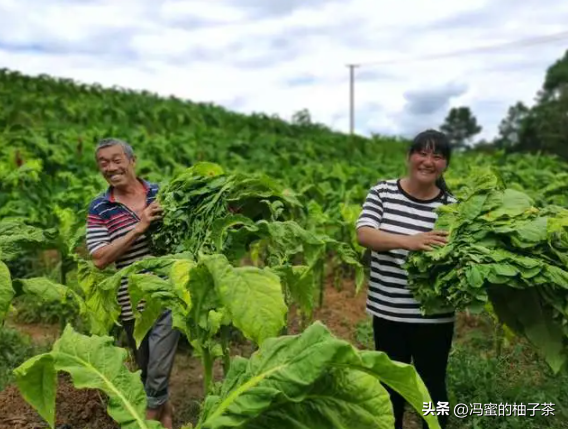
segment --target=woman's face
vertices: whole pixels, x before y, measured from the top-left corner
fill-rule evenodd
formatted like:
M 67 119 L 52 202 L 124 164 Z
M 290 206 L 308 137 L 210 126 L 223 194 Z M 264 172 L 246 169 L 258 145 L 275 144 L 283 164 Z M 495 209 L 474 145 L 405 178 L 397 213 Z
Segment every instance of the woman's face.
M 411 179 L 422 184 L 427 185 L 433 184 L 443 173 L 447 166 L 447 161 L 441 154 L 437 154 L 427 148 L 426 149 L 412 153 L 408 159 L 409 174 Z

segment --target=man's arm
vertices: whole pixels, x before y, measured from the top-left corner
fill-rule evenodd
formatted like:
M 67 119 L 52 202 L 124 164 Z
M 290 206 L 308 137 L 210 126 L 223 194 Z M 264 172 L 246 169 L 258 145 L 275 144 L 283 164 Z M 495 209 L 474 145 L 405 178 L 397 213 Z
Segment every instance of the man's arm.
M 162 209 L 155 200 L 142 213 L 139 221 L 132 230 L 118 239 L 110 243 L 110 236 L 106 227 L 101 225 L 99 221 L 94 217 L 89 220 L 87 235 L 87 242 L 94 264 L 97 268 L 102 269 L 113 263 L 130 248 L 137 239 L 144 234 L 149 227 L 152 221 L 161 217 Z
M 114 241 L 99 248 L 92 253 L 93 262 L 96 267 L 102 270 L 114 262 L 129 249 L 132 245 L 144 232 L 144 231 L 138 228 L 139 223 L 125 235 Z

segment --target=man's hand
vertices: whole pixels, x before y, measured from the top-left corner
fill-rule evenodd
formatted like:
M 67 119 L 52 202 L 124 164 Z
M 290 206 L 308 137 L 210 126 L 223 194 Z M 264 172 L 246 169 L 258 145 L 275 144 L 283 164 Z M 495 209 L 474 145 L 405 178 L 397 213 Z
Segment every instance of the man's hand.
M 135 228 L 138 233 L 144 233 L 149 227 L 152 221 L 156 220 L 161 218 L 163 210 L 157 201 L 153 201 L 149 206 L 145 208 L 140 217 L 140 221 Z
M 93 260 L 96 267 L 100 269 L 104 269 L 127 251 L 138 238 L 147 230 L 153 220 L 161 219 L 163 210 L 156 201 L 155 201 L 145 208 L 140 217 L 140 220 L 133 229 L 123 236 L 117 239 L 110 244 L 103 246 L 93 253 Z
M 407 250 L 414 251 L 423 250 L 428 251 L 433 249 L 430 245 L 437 245 L 444 246 L 447 242 L 448 231 L 435 230 L 433 231 L 412 235 L 405 237 L 405 242 Z

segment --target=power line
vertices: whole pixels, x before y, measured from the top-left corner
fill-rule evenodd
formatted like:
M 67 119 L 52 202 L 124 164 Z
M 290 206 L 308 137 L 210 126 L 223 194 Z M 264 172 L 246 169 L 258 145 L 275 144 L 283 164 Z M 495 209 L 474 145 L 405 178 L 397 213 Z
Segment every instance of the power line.
M 469 49 L 437 54 L 431 54 L 426 56 L 395 60 L 390 60 L 361 63 L 359 64 L 365 66 L 404 63 L 418 61 L 424 61 L 443 58 L 447 58 L 478 53 L 497 51 L 510 48 L 530 46 L 568 38 L 568 30 L 560 33 L 536 37 L 523 39 L 496 45 L 482 46 Z
M 502 49 L 519 48 L 541 44 L 563 39 L 568 38 L 568 31 L 564 31 L 559 33 L 523 39 L 495 45 L 484 46 L 451 52 L 436 54 L 432 54 L 420 57 L 395 60 L 390 60 L 353 64 L 348 64 L 349 72 L 349 93 L 350 115 L 350 135 L 354 134 L 355 113 L 354 102 L 355 74 L 354 69 L 358 67 L 367 66 L 398 64 L 420 61 L 427 61 L 436 59 L 457 57 L 465 55 L 504 50 Z

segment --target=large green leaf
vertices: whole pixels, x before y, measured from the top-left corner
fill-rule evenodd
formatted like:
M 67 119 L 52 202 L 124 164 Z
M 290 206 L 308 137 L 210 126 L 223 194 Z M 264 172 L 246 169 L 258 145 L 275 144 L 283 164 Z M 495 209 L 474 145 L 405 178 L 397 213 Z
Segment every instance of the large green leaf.
M 245 336 L 258 344 L 262 344 L 267 338 L 277 336 L 286 323 L 285 317 L 287 310 L 279 276 L 270 270 L 247 266 L 239 267 L 233 267 L 222 254 L 204 256 L 200 261 L 207 267 L 214 282 L 215 288 L 223 305 L 229 312 L 233 324 L 242 331 Z
M 10 308 L 12 300 L 15 294 L 12 285 L 11 275 L 9 270 L 5 263 L 0 260 L 0 324 L 3 324 L 5 318 Z
M 97 269 L 91 261 L 80 261 L 78 265 L 77 274 L 78 283 L 82 290 L 85 298 L 86 315 L 89 323 L 90 333 L 97 335 L 105 335 L 109 333 L 112 327 L 118 320 L 120 312 L 115 289 L 103 288 L 101 286 L 112 274 L 110 267 L 103 271 Z
M 174 325 L 183 329 L 185 328 L 185 316 L 187 311 L 182 300 L 178 298 L 171 282 L 153 274 L 146 273 L 144 274 L 131 274 L 128 278 L 128 289 L 135 319 L 135 326 L 133 335 L 138 347 L 148 332 L 165 309 L 171 309 L 174 316 Z M 145 302 L 143 311 L 138 311 L 138 305 L 141 301 Z
M 32 405 L 53 429 L 55 424 L 56 372 L 63 371 L 69 373 L 75 387 L 79 389 L 99 389 L 108 395 L 109 401 L 107 409 L 110 416 L 124 429 L 157 429 L 162 427 L 157 421 L 146 421 L 146 395 L 140 377 L 140 372 L 129 372 L 125 364 L 128 355 L 127 350 L 113 346 L 114 339 L 110 337 L 85 336 L 77 333 L 68 325 L 61 336 L 55 343 L 51 352 L 39 355 L 25 362 L 14 370 L 16 382 L 26 401 Z
M 306 314 L 308 318 L 311 318 L 315 304 L 315 292 L 316 294 L 314 272 L 311 267 L 304 265 L 285 265 L 271 268 L 281 277 L 281 283 L 290 295 L 294 303 L 298 305 L 301 310 Z
M 14 370 L 17 385 L 24 399 L 35 408 L 38 412 L 53 429 L 55 422 L 55 400 L 57 389 L 57 371 L 55 366 L 53 354 L 48 353 L 35 356 L 31 358 Z
M 554 321 L 551 309 L 545 306 L 535 290 L 530 289 L 513 291 L 512 289 L 500 288 L 493 288 L 490 292 L 493 307 L 497 316 L 515 332 L 526 336 L 532 344 L 536 345 L 554 372 L 560 372 L 568 358 L 568 354 L 563 346 L 564 337 L 561 325 Z
M 293 428 L 324 427 L 332 429 L 342 429 L 362 427 L 392 428 L 394 421 L 389 395 L 380 383 L 385 383 L 400 393 L 416 410 L 421 410 L 424 402 L 431 402 L 426 388 L 413 366 L 392 361 L 383 352 L 360 352 L 348 342 L 335 338 L 323 324 L 316 322 L 299 335 L 267 339 L 248 361 L 243 358 L 235 358 L 219 394 L 208 396 L 197 429 L 252 428 Z M 431 428 L 440 428 L 434 416 L 424 416 Z
M 43 244 L 47 241 L 42 229 L 35 226 L 28 225 L 25 219 L 2 219 L 0 222 L 0 258 L 5 261 L 11 261 L 17 258 L 24 250 L 28 250 L 35 246 Z

